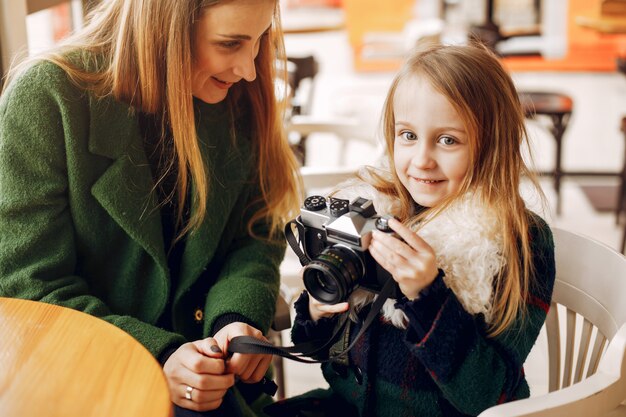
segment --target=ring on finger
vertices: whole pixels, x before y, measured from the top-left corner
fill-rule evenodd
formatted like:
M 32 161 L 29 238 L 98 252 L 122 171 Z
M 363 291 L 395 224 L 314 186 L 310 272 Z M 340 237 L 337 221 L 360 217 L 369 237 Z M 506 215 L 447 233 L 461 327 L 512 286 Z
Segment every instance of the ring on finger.
M 188 385 L 186 387 L 185 394 L 185 398 L 188 400 L 193 401 L 192 398 L 192 393 L 194 389 L 194 388 Z

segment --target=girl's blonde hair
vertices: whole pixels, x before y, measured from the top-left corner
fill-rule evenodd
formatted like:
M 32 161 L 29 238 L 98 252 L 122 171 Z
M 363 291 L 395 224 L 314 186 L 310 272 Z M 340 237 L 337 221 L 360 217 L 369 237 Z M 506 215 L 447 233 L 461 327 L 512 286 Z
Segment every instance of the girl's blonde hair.
M 195 0 L 177 1 L 155 0 L 109 0 L 101 2 L 90 14 L 84 27 L 52 51 L 22 64 L 12 71 L 12 76 L 37 60 L 48 60 L 62 67 L 74 83 L 100 97 L 111 96 L 130 105 L 135 109 L 153 115 L 163 123 L 163 133 L 169 128 L 174 145 L 173 155 L 168 155 L 170 170 L 177 163 L 177 219 L 181 225 L 188 190 L 192 190 L 190 218 L 179 234 L 178 239 L 196 229 L 202 222 L 207 212 L 206 201 L 210 183 L 209 172 L 202 158 L 196 133 L 191 80 L 193 27 L 205 9 L 219 4 L 239 0 Z M 259 219 L 268 221 L 271 235 L 277 235 L 282 229 L 282 225 L 296 213 L 301 194 L 297 162 L 289 146 L 282 128 L 283 105 L 277 101 L 275 94 L 275 80 L 279 76 L 285 81 L 285 74 L 276 74 L 276 59 L 285 60 L 278 0 L 266 0 L 275 2 L 272 24 L 268 36 L 263 36 L 255 62 L 257 77 L 253 82 L 241 82 L 232 87 L 227 98 L 232 111 L 237 100 L 247 100 L 251 109 L 251 129 L 256 157 L 256 180 L 260 185 L 259 207 L 248 224 L 248 229 L 252 234 L 252 227 Z
M 384 136 L 392 178 L 386 178 L 371 171 L 377 189 L 400 199 L 399 218 L 412 224 L 438 214 L 451 204 L 456 197 L 471 191 L 480 202 L 493 209 L 501 221 L 504 245 L 503 254 L 508 263 L 495 279 L 492 321 L 489 330 L 492 336 L 500 334 L 524 312 L 534 272 L 529 237 L 529 228 L 533 219 L 529 215 L 520 194 L 520 176 L 526 176 L 536 188 L 539 195 L 543 196 L 536 178 L 522 159 L 521 146 L 526 146 L 530 155 L 522 108 L 513 82 L 494 54 L 482 46 L 446 46 L 429 44 L 420 46 L 405 63 L 395 78 L 388 93 L 384 107 L 382 120 Z M 470 154 L 469 169 L 459 190 L 440 204 L 414 215 L 414 201 L 397 176 L 394 161 L 395 126 L 393 103 L 396 91 L 403 81 L 413 77 L 421 77 L 429 81 L 435 90 L 447 98 L 462 120 L 467 131 Z

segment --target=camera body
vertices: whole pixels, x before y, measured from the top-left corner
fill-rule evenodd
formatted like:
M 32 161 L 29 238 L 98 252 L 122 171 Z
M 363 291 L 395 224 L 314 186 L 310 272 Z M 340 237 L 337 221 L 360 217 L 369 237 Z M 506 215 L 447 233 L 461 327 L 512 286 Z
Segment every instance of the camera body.
M 331 198 L 328 203 L 324 197 L 315 195 L 305 199 L 300 215 L 295 221 L 299 230 L 299 239 L 304 253 L 310 261 L 305 267 L 303 273 L 304 284 L 308 292 L 319 301 L 329 304 L 335 304 L 346 300 L 354 289 L 359 287 L 378 294 L 386 282 L 393 277 L 375 261 L 367 249 L 371 241 L 372 231 L 377 230 L 392 234 L 387 222 L 391 216 L 378 216 L 371 200 L 359 197 L 351 203 L 344 199 Z M 296 254 L 301 251 L 295 240 L 287 240 Z M 392 297 L 398 298 L 402 294 L 396 284 Z

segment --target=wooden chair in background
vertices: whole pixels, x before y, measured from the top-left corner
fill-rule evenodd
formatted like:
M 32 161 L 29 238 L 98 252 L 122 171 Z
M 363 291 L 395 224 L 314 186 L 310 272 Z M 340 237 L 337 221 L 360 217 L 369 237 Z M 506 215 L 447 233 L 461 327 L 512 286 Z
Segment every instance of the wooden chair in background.
M 567 127 L 572 114 L 574 105 L 572 99 L 568 95 L 556 92 L 538 91 L 520 91 L 519 96 L 526 117 L 532 119 L 538 116 L 543 116 L 548 118 L 550 123 L 547 129 L 555 140 L 555 156 L 554 169 L 544 174 L 553 175 L 553 184 L 556 195 L 556 205 L 555 210 L 557 215 L 561 215 L 561 194 L 560 196 L 562 177 L 566 174 L 563 170 L 562 166 L 563 144 L 563 136 Z

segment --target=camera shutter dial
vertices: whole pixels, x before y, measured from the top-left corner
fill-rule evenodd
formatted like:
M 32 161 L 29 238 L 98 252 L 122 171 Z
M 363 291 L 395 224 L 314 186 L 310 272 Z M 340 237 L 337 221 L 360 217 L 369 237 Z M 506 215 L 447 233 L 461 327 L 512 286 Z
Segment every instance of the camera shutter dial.
M 384 215 L 376 220 L 375 225 L 377 229 L 381 231 L 386 233 L 390 233 L 393 232 L 388 223 L 392 216 L 388 215 Z
M 323 196 L 315 195 L 307 198 L 304 202 L 304 208 L 311 211 L 318 211 L 322 210 L 326 208 L 326 200 Z
M 349 201 L 347 200 L 335 198 L 330 198 L 330 214 L 334 217 L 338 217 L 344 214 L 349 212 Z

